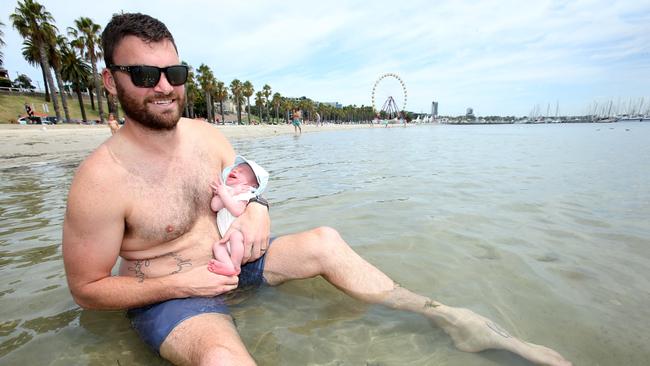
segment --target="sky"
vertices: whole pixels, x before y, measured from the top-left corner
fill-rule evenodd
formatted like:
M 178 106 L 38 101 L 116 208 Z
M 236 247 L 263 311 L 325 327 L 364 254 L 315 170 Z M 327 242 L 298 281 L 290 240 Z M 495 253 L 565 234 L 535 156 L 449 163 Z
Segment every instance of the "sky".
M 64 32 L 81 16 L 89 17 L 103 28 L 114 14 L 122 11 L 146 13 L 164 22 L 173 34 L 182 60 L 197 68 L 203 63 L 209 66 L 217 78 L 228 85 L 234 79 L 251 81 L 257 92 L 266 83 L 276 92 L 289 97 L 307 97 L 319 102 L 337 102 L 345 105 L 370 106 L 375 89 L 375 107 L 380 109 L 389 95 L 402 107 L 417 113 L 430 113 L 432 101 L 438 101 L 440 115 L 462 115 L 471 107 L 478 116 L 501 115 L 529 116 L 534 110 L 542 114 L 583 115 L 610 103 L 620 114 L 631 106 L 650 107 L 650 1 L 445 1 L 418 0 L 376 1 L 311 1 L 277 0 L 221 1 L 175 0 L 143 1 L 131 0 L 89 1 L 39 0 L 53 16 L 60 31 Z M 4 23 L 4 65 L 12 79 L 23 72 L 42 87 L 43 81 L 39 69 L 28 65 L 21 55 L 22 39 L 13 28 L 9 16 L 17 6 L 17 0 L 3 0 L 0 4 L 0 22 Z M 389 76 L 377 81 L 385 74 L 397 74 L 401 81 Z

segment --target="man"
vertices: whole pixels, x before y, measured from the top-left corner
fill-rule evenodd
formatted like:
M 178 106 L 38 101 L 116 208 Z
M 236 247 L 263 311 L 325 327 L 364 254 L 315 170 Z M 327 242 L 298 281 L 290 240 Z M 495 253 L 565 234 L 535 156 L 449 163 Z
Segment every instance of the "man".
M 210 183 L 225 167 L 233 163 L 235 155 L 231 145 L 214 127 L 199 121 L 181 118 L 187 69 L 180 64 L 174 40 L 165 25 L 143 14 L 120 14 L 114 16 L 103 33 L 103 47 L 107 69 L 102 72 L 105 89 L 118 97 L 128 119 L 121 131 L 106 141 L 80 165 L 70 189 L 63 233 L 63 255 L 69 287 L 76 303 L 88 309 L 128 309 L 132 324 L 143 340 L 172 363 L 204 365 L 249 365 L 255 362 L 245 348 L 219 295 L 238 287 L 265 282 L 275 286 L 289 280 L 321 276 L 354 298 L 421 314 L 443 328 L 461 350 L 475 352 L 489 348 L 508 349 L 535 363 L 563 365 L 570 364 L 553 350 L 519 341 L 490 321 L 468 310 L 449 307 L 400 287 L 384 274 L 357 255 L 333 229 L 323 227 L 301 233 L 279 237 L 269 246 L 270 221 L 264 204 L 251 203 L 220 240 L 228 241 L 232 230 L 242 231 L 246 245 L 244 263 L 239 277 L 218 275 L 208 271 L 207 266 L 212 256 L 212 245 L 219 237 L 214 214 L 209 206 L 212 194 Z M 119 274 L 112 277 L 111 271 L 118 258 L 122 258 Z

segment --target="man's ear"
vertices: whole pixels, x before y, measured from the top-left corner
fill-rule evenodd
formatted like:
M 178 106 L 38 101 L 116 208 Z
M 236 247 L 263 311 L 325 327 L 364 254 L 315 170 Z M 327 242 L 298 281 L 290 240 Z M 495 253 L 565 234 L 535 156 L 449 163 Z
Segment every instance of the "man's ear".
M 102 71 L 102 77 L 104 86 L 109 93 L 116 96 L 117 92 L 114 78 L 111 72 L 108 68 L 104 68 Z

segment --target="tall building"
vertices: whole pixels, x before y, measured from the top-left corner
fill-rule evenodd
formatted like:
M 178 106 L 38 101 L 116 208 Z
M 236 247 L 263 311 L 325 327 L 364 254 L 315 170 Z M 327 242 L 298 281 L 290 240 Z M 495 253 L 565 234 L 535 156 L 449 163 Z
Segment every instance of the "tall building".
M 466 117 L 473 118 L 475 118 L 473 110 L 473 108 L 467 108 L 466 113 Z
M 432 103 L 431 112 L 431 116 L 434 118 L 438 116 L 438 102 L 434 101 Z

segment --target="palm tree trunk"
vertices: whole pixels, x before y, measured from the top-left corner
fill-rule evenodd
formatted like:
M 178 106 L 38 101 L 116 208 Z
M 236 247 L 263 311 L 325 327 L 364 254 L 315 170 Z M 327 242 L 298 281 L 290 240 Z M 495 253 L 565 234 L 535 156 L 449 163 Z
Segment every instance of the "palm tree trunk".
M 211 112 L 212 114 L 211 101 L 211 97 L 208 91 L 205 92 L 206 108 L 207 120 L 208 122 L 212 122 L 212 117 Z
M 89 93 L 91 104 L 92 111 L 93 110 L 95 110 L 94 96 L 93 92 L 91 88 L 87 88 L 88 93 Z
M 105 120 L 102 102 L 102 96 L 101 91 L 100 82 L 97 76 L 96 56 L 94 50 L 89 50 L 90 52 L 92 66 L 94 85 L 95 83 L 95 89 L 97 96 L 97 101 L 99 113 L 100 123 L 104 123 Z
M 115 119 L 118 120 L 120 119 L 119 108 L 117 97 L 111 94 L 109 99 L 112 106 L 113 106 L 114 114 Z
M 54 86 L 54 81 L 50 71 L 50 66 L 47 57 L 45 46 L 45 43 L 39 46 L 39 51 L 41 59 L 41 63 L 45 68 L 46 80 L 50 87 L 53 106 L 54 106 L 57 121 L 61 121 L 60 107 L 58 103 L 58 99 L 56 95 L 56 90 Z
M 247 117 L 249 126 L 251 124 L 250 113 L 250 99 L 251 98 L 247 97 Z
M 225 124 L 225 120 L 223 108 L 223 100 L 220 100 L 220 112 L 222 119 L 222 123 Z
M 45 90 L 45 102 L 49 102 L 51 101 L 50 99 L 49 90 L 46 78 L 45 69 L 45 67 L 41 64 L 42 73 L 43 77 L 43 81 Z
M 213 122 L 217 123 L 216 122 L 217 118 L 216 117 L 217 113 L 216 112 L 216 108 L 212 100 L 212 96 L 211 98 L 211 103 L 210 105 L 212 109 Z
M 61 98 L 62 104 L 64 110 L 65 120 L 66 123 L 70 123 L 70 115 L 68 106 L 67 101 L 67 97 L 62 80 L 60 67 L 56 67 L 55 70 L 55 75 L 57 80 L 57 84 L 60 91 Z
M 85 108 L 83 103 L 83 99 L 82 95 L 81 90 L 82 89 L 78 88 L 75 90 L 78 98 L 79 103 L 82 116 L 82 121 L 87 122 L 87 118 Z
M 184 117 L 190 117 L 189 112 L 189 103 L 187 102 L 188 98 L 187 93 L 187 88 L 184 88 L 185 100 L 186 102 L 184 106 Z
M 240 126 L 242 123 L 241 108 L 241 104 L 238 103 L 237 105 L 237 109 L 238 123 Z

